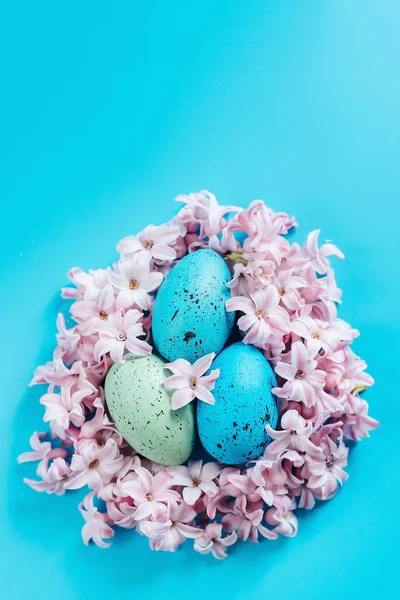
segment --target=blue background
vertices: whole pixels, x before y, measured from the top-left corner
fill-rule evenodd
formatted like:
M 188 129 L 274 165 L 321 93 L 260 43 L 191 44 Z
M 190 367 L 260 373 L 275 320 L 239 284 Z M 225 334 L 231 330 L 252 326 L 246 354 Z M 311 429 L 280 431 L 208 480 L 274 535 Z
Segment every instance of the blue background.
M 398 471 L 399 370 L 396 348 L 399 332 L 399 255 L 398 248 L 400 136 L 400 3 L 395 0 L 234 0 L 170 1 L 16 1 L 3 4 L 0 26 L 1 63 L 0 250 L 1 379 L 0 578 L 2 595 L 15 599 L 35 598 L 64 600 L 123 596 L 147 599 L 169 597 L 252 599 L 398 597 L 397 581 L 399 476 Z M 146 540 L 129 532 L 118 533 L 110 550 L 84 547 L 80 539 L 81 516 L 76 508 L 82 491 L 60 498 L 35 493 L 22 484 L 22 476 L 33 474 L 29 465 L 16 466 L 16 455 L 27 449 L 30 431 L 41 428 L 42 407 L 37 403 L 42 389 L 26 390 L 35 365 L 50 359 L 54 343 L 55 317 L 61 305 L 58 291 L 70 266 L 102 267 L 115 258 L 115 242 L 151 222 L 162 223 L 177 209 L 172 200 L 177 194 L 208 188 L 224 203 L 244 204 L 261 197 L 275 209 L 297 214 L 301 226 L 297 238 L 302 242 L 310 230 L 322 227 L 322 239 L 332 239 L 345 253 L 348 260 L 334 263 L 345 300 L 340 315 L 363 332 L 354 349 L 366 359 L 377 384 L 367 395 L 372 413 L 383 425 L 351 453 L 350 478 L 336 499 L 301 517 L 298 537 L 260 545 L 238 544 L 225 563 L 195 554 L 189 546 L 174 555 L 149 551 Z

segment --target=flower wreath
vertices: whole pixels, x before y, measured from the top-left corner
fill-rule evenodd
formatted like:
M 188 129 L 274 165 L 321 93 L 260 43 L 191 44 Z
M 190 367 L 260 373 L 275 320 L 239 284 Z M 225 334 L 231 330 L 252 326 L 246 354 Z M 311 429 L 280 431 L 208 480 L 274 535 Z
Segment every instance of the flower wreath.
M 82 531 L 83 542 L 108 547 L 116 525 L 133 529 L 149 538 L 151 549 L 175 551 L 187 538 L 194 539 L 194 549 L 203 554 L 211 552 L 216 558 L 226 558 L 227 548 L 239 540 L 257 542 L 260 536 L 273 540 L 282 535 L 291 537 L 297 534 L 296 508 L 312 509 L 318 501 L 332 498 L 349 475 L 345 471 L 349 451 L 345 441 L 365 438 L 379 424 L 368 415 L 368 404 L 358 395 L 374 382 L 364 371 L 367 365 L 349 347 L 359 332 L 337 317 L 337 305 L 342 298 L 327 256 L 344 256 L 331 242 L 318 246 L 319 230 L 311 232 L 303 246 L 288 241 L 288 232 L 298 224 L 284 212 L 275 213 L 261 201 L 255 201 L 246 209 L 220 206 L 212 194 L 204 191 L 176 198 L 183 206 L 175 217 L 163 226 L 149 226 L 136 236 L 127 236 L 116 245 L 121 257 L 111 267 L 85 272 L 75 267 L 67 274 L 75 286 L 62 289 L 62 297 L 74 301 L 70 309 L 73 323 L 68 328 L 62 314 L 57 317 L 57 344 L 52 361 L 36 370 L 31 384 L 48 384 L 48 391 L 39 399 L 45 408 L 44 420 L 50 427 L 49 434 L 35 432 L 30 439 L 32 451 L 21 454 L 19 462 L 38 461 L 37 480 L 23 479 L 33 490 L 59 494 L 88 485 L 90 491 L 79 507 L 85 522 Z M 245 343 L 260 348 L 278 375 L 278 386 L 272 391 L 280 400 L 278 427 L 267 431 L 272 439 L 261 456 L 243 466 L 227 466 L 214 461 L 190 460 L 186 466 L 164 467 L 141 456 L 124 441 L 106 412 L 103 384 L 110 367 L 129 353 L 140 356 L 151 353 L 152 304 L 162 280 L 182 257 L 201 248 L 211 248 L 224 258 L 232 275 L 228 310 L 238 310 L 237 327 Z M 213 377 L 205 377 L 200 400 L 212 401 Z M 211 363 L 213 356 L 191 368 L 199 379 Z M 182 405 L 194 398 L 188 385 L 175 401 Z

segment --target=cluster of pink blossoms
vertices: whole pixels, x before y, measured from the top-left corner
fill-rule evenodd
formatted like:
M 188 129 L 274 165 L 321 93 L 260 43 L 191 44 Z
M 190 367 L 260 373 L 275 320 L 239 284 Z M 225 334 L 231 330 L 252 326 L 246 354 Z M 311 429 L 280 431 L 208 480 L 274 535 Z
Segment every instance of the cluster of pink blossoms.
M 235 206 L 220 207 L 213 195 L 206 191 L 176 198 L 185 205 L 167 225 L 148 227 L 136 236 L 127 236 L 118 244 L 119 260 L 109 268 L 85 272 L 76 267 L 68 273 L 74 286 L 63 289 L 62 297 L 75 300 L 70 309 L 74 324 L 68 328 L 61 313 L 57 319 L 57 344 L 52 361 L 38 368 L 31 383 L 49 386 L 41 401 L 45 408 L 44 421 L 50 425 L 48 433 L 34 433 L 31 438 L 32 451 L 20 455 L 19 462 L 38 461 L 37 480 L 24 479 L 35 490 L 59 494 L 87 486 L 90 490 L 79 507 L 85 521 L 82 531 L 83 540 L 106 548 L 117 524 L 149 537 L 151 549 L 175 551 L 186 539 L 193 539 L 195 550 L 225 559 L 228 548 L 239 539 L 257 542 L 260 536 L 273 540 L 280 535 L 295 536 L 298 527 L 295 508 L 313 509 L 316 501 L 330 499 L 345 481 L 348 450 L 344 440 L 360 440 L 379 424 L 368 415 L 368 404 L 358 395 L 374 382 L 365 372 L 366 365 L 349 347 L 359 332 L 337 317 L 337 305 L 342 297 L 327 256 L 344 257 L 332 243 L 318 244 L 319 231 L 311 232 L 304 245 L 290 244 L 285 235 L 298 224 L 285 213 L 274 213 L 261 201 L 254 201 L 246 211 Z M 188 253 L 207 246 L 222 255 L 231 270 L 231 298 L 227 303 L 227 311 L 237 311 L 237 325 L 243 336 L 243 342 L 260 348 L 274 367 L 279 382 L 273 393 L 281 400 L 278 430 L 267 429 L 273 440 L 259 458 L 244 466 L 230 467 L 215 462 L 189 461 L 188 466 L 164 467 L 141 457 L 124 441 L 107 416 L 102 385 L 110 366 L 129 352 L 140 357 L 151 353 L 151 316 L 155 293 L 175 262 Z M 189 401 L 181 368 L 170 379 L 182 393 L 176 393 L 175 402 L 178 407 Z M 209 381 L 205 377 L 199 400 L 214 401 L 209 391 L 217 373 Z

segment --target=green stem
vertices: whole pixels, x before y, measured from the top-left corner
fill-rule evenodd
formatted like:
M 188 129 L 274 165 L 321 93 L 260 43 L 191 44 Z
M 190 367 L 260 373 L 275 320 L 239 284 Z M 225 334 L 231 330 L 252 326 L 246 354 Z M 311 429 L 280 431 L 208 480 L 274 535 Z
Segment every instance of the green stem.
M 225 258 L 234 262 L 239 263 L 246 265 L 248 264 L 248 260 L 242 257 L 242 255 L 238 252 L 232 252 L 230 253 L 225 255 Z
M 357 384 L 351 391 L 352 394 L 358 394 L 362 393 L 367 389 L 367 385 L 363 384 Z

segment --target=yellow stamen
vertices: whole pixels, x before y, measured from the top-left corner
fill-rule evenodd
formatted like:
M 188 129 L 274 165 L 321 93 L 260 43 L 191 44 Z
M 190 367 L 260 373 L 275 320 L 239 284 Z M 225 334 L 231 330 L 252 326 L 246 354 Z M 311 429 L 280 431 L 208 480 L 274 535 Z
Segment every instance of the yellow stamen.
M 129 287 L 131 290 L 135 290 L 139 288 L 139 282 L 137 280 L 133 279 L 131 279 L 129 283 Z

